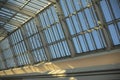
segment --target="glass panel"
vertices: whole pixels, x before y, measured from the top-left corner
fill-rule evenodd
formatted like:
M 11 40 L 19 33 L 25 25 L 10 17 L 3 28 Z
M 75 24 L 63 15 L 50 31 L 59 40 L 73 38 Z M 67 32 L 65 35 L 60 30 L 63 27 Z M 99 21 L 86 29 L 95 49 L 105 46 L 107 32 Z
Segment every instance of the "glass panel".
M 97 16 L 93 7 L 94 6 L 92 6 L 88 8 L 88 6 L 87 6 L 90 1 L 86 0 L 75 0 L 77 1 L 71 0 L 60 0 L 60 3 L 65 16 L 65 20 L 68 26 L 68 28 L 72 37 L 72 40 L 76 49 L 76 53 L 80 53 L 94 50 L 99 49 L 106 47 L 106 44 L 104 44 L 105 42 L 103 38 L 103 34 L 100 34 L 102 33 L 98 30 L 95 30 L 94 27 L 98 26 L 98 21 Z M 90 30 L 92 32 L 87 32 Z
M 29 45 L 30 43 L 30 48 L 32 52 L 33 53 L 29 53 L 33 56 L 35 62 L 37 63 L 38 62 L 47 60 L 46 54 L 43 47 L 41 40 L 41 37 L 39 33 L 36 25 L 34 19 L 31 20 L 24 25 L 23 27 L 26 31 L 26 35 L 25 36 L 27 37 L 28 41 Z
M 13 49 L 17 58 L 19 65 L 19 66 L 27 64 L 30 64 L 30 61 L 28 56 L 27 49 L 25 45 L 25 42 L 23 40 L 23 36 L 21 32 L 21 29 L 18 29 L 18 30 L 11 34 L 10 37 L 13 47 Z
M 53 59 L 58 58 L 64 57 L 66 56 L 70 56 L 70 52 L 69 51 L 68 46 L 65 39 L 64 33 L 62 29 L 62 27 L 59 21 L 59 19 L 55 10 L 54 6 L 50 6 L 50 7 L 41 13 L 39 15 L 39 17 L 38 15 L 41 25 L 42 29 L 43 29 L 42 31 L 44 32 L 47 43 L 49 47 L 49 49 L 51 53 Z
M 108 25 L 108 29 L 110 33 L 110 35 L 112 39 L 114 45 L 119 45 L 120 43 L 120 31 L 119 22 L 120 14 L 119 16 L 120 10 L 119 0 L 113 0 L 115 1 L 111 0 L 102 0 L 101 3 L 102 10 L 104 14 L 106 21 Z M 110 23 L 112 24 L 109 24 Z
M 5 64 L 7 64 L 6 67 L 8 68 L 16 66 L 15 65 L 13 54 L 11 50 L 11 47 L 10 47 L 8 39 L 7 38 L 3 40 L 0 44 L 0 48 L 2 49 L 2 53 L 0 54 L 1 58 L 1 62 L 2 60 L 3 62 L 1 64 L 3 68 L 5 68 Z M 4 60 L 5 61 L 3 61 L 3 60 Z
M 114 25 L 112 24 L 113 25 L 109 25 L 109 27 L 108 27 L 113 41 L 114 45 L 116 45 L 120 44 L 120 35 L 118 35 L 117 30 L 116 30 Z

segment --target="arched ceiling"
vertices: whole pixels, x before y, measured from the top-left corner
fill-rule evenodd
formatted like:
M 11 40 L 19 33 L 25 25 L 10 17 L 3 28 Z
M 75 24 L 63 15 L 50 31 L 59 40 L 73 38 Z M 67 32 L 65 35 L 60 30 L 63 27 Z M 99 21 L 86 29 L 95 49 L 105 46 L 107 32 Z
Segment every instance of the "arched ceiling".
M 32 18 L 42 10 L 48 6 L 51 5 L 52 1 L 50 0 L 0 0 L 0 40 L 2 40 L 6 35 L 7 37 L 7 34 L 15 30 L 22 25 Z

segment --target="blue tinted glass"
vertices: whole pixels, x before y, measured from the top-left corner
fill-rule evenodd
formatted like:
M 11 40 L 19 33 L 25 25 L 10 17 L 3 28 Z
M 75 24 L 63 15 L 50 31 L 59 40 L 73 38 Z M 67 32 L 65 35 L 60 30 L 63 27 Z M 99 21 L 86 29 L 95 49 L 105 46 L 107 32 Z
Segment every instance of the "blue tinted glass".
M 120 5 L 118 1 L 119 0 L 110 0 L 110 4 L 111 2 L 113 13 L 114 11 L 115 18 L 120 18 Z
M 119 36 L 115 29 L 115 27 L 112 23 L 112 25 L 108 25 L 110 26 L 108 27 L 113 41 L 114 45 L 116 45 L 120 44 L 120 34 Z
M 104 14 L 105 18 L 107 22 L 112 20 L 108 6 L 105 0 L 102 0 L 100 3 L 102 10 Z

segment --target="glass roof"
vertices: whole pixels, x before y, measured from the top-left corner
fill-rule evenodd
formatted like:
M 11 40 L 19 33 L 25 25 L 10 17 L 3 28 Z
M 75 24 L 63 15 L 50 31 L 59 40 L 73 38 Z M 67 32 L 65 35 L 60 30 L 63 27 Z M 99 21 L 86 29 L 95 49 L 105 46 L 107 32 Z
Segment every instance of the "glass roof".
M 5 24 L 7 25 L 4 25 L 4 27 L 7 31 L 11 32 L 16 29 L 17 29 L 17 27 L 13 25 L 9 24 Z
M 3 25 L 5 22 L 0 21 L 0 25 Z
M 50 4 L 50 2 L 46 0 L 8 0 L 8 2 L 6 3 L 11 4 L 20 8 L 20 9 L 24 9 L 29 11 L 35 13 L 39 10 L 43 9 L 44 8 L 48 5 Z
M 7 32 L 11 32 L 18 28 L 18 27 L 22 27 L 20 26 L 25 23 L 30 19 L 35 16 L 35 15 L 46 7 L 52 3 L 48 0 L 0 0 L 0 27 L 3 27 Z

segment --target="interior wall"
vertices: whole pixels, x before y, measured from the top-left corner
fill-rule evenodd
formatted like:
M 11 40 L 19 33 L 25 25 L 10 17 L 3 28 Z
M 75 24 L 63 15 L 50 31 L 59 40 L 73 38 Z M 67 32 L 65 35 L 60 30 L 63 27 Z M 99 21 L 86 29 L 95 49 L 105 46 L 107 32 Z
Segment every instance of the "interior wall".
M 117 79 L 119 80 L 120 72 L 120 57 L 119 59 L 120 54 L 120 50 L 118 49 L 110 51 L 102 52 L 101 52 L 98 54 L 85 55 L 85 56 L 73 58 L 71 59 L 66 59 L 58 61 L 49 62 L 40 64 L 38 64 L 31 66 L 27 66 L 14 69 L 7 70 L 1 71 L 0 70 L 0 74 L 4 80 L 37 80 L 49 80 L 47 79 L 54 80 L 87 80 L 101 80 L 99 79 L 108 80 L 112 80 Z M 62 79 L 61 77 L 62 75 Z

